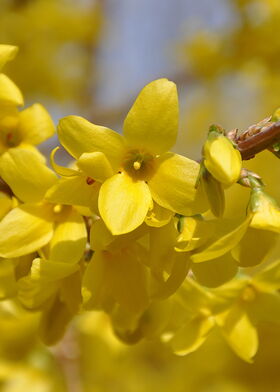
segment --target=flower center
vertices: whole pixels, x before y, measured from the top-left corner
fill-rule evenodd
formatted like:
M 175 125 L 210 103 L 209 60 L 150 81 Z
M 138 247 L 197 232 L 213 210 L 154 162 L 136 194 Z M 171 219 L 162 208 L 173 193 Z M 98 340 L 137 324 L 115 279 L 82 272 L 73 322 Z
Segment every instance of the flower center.
M 18 119 L 15 117 L 9 116 L 5 116 L 7 117 L 2 118 L 0 122 L 0 139 L 4 148 L 10 148 L 18 146 L 21 143 L 22 139 L 19 131 L 17 127 L 18 125 Z
M 131 150 L 126 153 L 123 162 L 123 167 L 126 172 L 133 178 L 137 180 L 147 180 L 154 174 L 155 166 L 155 157 L 149 153 L 141 150 Z
M 248 285 L 243 291 L 241 296 L 243 300 L 243 301 L 247 302 L 251 302 L 255 300 L 256 298 L 256 290 L 250 285 Z

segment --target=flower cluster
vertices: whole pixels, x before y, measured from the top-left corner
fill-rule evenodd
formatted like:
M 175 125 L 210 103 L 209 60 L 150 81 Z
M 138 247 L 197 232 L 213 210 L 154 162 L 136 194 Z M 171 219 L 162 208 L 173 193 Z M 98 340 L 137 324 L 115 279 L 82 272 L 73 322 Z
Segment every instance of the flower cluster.
M 0 296 L 1 319 L 9 318 L 9 323 L 15 327 L 9 331 L 5 348 L 12 344 L 22 347 L 22 339 L 28 342 L 35 334 L 46 344 L 53 344 L 62 337 L 69 322 L 81 311 L 100 310 L 109 314 L 114 333 L 124 342 L 133 343 L 143 339 L 160 339 L 179 355 L 190 353 L 200 347 L 214 328 L 218 329 L 233 350 L 245 361 L 251 362 L 258 348 L 257 324 L 264 321 L 280 322 L 280 263 L 271 254 L 279 241 L 280 225 L 280 211 L 276 203 L 264 192 L 262 180 L 254 173 L 242 168 L 242 157 L 233 139 L 219 126 L 210 127 L 200 163 L 169 151 L 175 143 L 178 129 L 178 98 L 175 84 L 165 79 L 154 80 L 141 91 L 124 121 L 123 135 L 105 127 L 93 124 L 78 116 L 68 116 L 59 122 L 57 132 L 61 145 L 75 159 L 70 167 L 59 165 L 55 156 L 58 147 L 53 150 L 50 158 L 52 169 L 48 167 L 44 158 L 35 146 L 54 134 L 55 128 L 47 111 L 39 103 L 19 112 L 18 107 L 23 104 L 21 93 L 11 80 L 0 73 L 0 174 L 1 178 L 0 231 Z M 227 217 L 225 210 L 227 189 L 238 183 L 250 189 L 247 209 L 234 219 Z M 0 50 L 0 65 L 13 58 L 16 52 L 16 47 L 1 45 Z

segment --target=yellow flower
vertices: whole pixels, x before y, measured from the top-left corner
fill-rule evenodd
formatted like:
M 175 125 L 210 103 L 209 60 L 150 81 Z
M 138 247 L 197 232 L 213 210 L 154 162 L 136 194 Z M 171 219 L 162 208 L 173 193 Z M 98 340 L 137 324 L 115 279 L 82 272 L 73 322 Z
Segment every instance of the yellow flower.
M 256 325 L 261 322 L 280 323 L 280 297 L 279 293 L 280 283 L 280 275 L 279 260 L 273 264 L 251 277 L 247 276 L 241 276 L 215 289 L 206 289 L 188 277 L 172 298 L 173 304 L 173 309 L 169 314 L 169 322 L 165 321 L 165 329 L 162 333 L 162 338 L 173 350 L 177 355 L 186 355 L 196 350 L 204 343 L 212 329 L 217 325 L 228 344 L 239 357 L 248 362 L 252 362 L 258 348 L 258 335 Z
M 44 107 L 39 104 L 35 104 L 20 112 L 14 107 L 9 106 L 1 110 L 0 117 L 0 154 L 1 154 L 10 148 L 18 147 L 28 149 L 32 149 L 33 151 L 37 151 L 33 146 L 41 143 L 53 135 L 55 131 L 54 125 L 50 116 Z
M 204 156 L 204 164 L 207 169 L 217 181 L 221 182 L 225 186 L 229 186 L 238 181 L 240 176 L 242 161 L 240 153 L 233 145 L 230 140 L 226 137 L 216 132 L 210 132 L 209 136 L 204 146 L 203 152 Z
M 23 102 L 23 97 L 19 89 L 10 78 L 9 78 L 4 74 L 0 72 L 0 105 L 12 105 L 14 106 L 23 105 L 24 101 Z M 17 47 L 10 45 L 0 45 L 0 71 L 6 63 L 14 58 L 17 52 Z
M 178 98 L 175 84 L 165 79 L 159 79 L 147 85 L 140 93 L 125 120 L 123 136 L 107 128 L 92 124 L 82 118 L 75 116 L 70 116 L 61 120 L 58 129 L 59 138 L 61 143 L 71 155 L 77 159 L 77 165 L 91 177 L 92 160 L 97 152 L 103 153 L 110 165 L 112 173 L 101 186 L 98 200 L 99 210 L 101 216 L 112 233 L 116 235 L 127 233 L 141 225 L 152 206 L 152 199 L 161 206 L 174 212 L 186 215 L 192 214 L 194 210 L 192 204 L 197 194 L 195 185 L 199 170 L 199 165 L 195 162 L 182 156 L 168 152 L 175 142 L 177 134 L 178 122 Z M 196 203 L 202 208 L 200 199 Z
M 82 291 L 85 309 L 102 309 L 111 312 L 117 304 L 130 314 L 140 314 L 148 305 L 148 270 L 145 266 L 136 243 L 132 243 L 132 245 L 111 251 L 105 251 L 97 250 L 94 254 L 86 270 L 83 281 Z
M 75 208 L 69 206 L 55 205 L 44 200 L 44 196 L 46 192 L 57 180 L 56 175 L 45 165 L 37 154 L 32 151 L 14 148 L 3 154 L 0 159 L 0 175 L 10 187 L 19 200 L 24 203 L 13 209 L 0 221 L 0 257 L 16 257 L 28 254 L 38 250 L 49 243 L 49 248 L 47 256 L 53 261 L 72 263 L 77 263 L 82 256 L 85 248 L 87 235 L 84 220 Z

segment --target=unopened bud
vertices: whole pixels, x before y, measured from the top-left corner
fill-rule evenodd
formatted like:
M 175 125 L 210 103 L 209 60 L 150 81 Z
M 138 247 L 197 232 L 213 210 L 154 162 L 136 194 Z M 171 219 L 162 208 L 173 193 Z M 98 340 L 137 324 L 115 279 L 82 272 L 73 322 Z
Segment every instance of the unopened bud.
M 204 164 L 207 169 L 212 175 L 215 179 L 221 183 L 226 187 L 231 185 L 238 181 L 240 174 L 242 165 L 242 161 L 240 153 L 237 149 L 235 149 L 231 141 L 226 137 L 213 132 L 209 134 L 209 135 L 204 147 L 203 154 L 204 152 Z

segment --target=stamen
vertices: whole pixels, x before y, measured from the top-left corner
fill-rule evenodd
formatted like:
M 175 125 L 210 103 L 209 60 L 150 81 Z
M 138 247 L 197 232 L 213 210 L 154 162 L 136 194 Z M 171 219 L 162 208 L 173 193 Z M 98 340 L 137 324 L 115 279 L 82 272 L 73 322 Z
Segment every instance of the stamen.
M 87 177 L 86 182 L 88 185 L 92 185 L 95 181 L 93 178 L 89 177 Z
M 58 214 L 59 213 L 62 211 L 62 205 L 60 204 L 58 204 L 53 207 L 53 212 Z
M 142 162 L 136 161 L 133 163 L 133 166 L 135 170 L 139 170 L 141 167 Z

